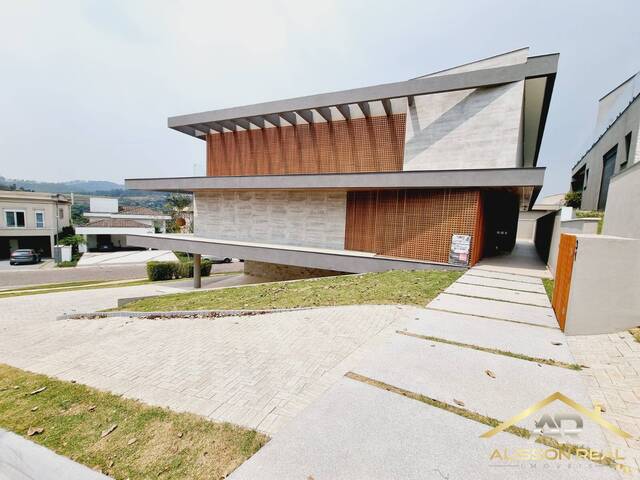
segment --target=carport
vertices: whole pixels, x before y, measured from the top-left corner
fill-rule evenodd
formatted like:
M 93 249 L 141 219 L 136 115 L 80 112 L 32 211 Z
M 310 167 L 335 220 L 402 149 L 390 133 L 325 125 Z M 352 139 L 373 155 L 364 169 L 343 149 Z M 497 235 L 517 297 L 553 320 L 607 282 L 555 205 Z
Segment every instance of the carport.
M 11 251 L 18 249 L 33 249 L 41 252 L 42 257 L 51 257 L 51 247 L 54 241 L 53 236 L 45 235 L 41 236 L 7 236 L 0 237 L 0 259 L 9 259 Z

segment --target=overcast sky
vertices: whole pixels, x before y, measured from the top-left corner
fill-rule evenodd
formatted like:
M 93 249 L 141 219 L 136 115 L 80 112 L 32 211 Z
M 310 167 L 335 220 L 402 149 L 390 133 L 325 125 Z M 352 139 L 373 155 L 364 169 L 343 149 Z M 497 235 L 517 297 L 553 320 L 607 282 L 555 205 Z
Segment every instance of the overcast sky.
M 581 156 L 593 129 L 598 98 L 640 69 L 640 0 L 468 1 L 446 2 L 429 0 L 259 1 L 71 1 L 0 0 L 0 176 L 51 181 L 82 179 L 122 181 L 128 177 L 184 176 L 204 173 L 204 142 L 166 128 L 167 116 L 402 80 L 529 45 L 531 54 L 560 52 L 560 66 L 539 162 L 547 167 L 544 194 L 563 192 L 568 186 L 570 166 Z

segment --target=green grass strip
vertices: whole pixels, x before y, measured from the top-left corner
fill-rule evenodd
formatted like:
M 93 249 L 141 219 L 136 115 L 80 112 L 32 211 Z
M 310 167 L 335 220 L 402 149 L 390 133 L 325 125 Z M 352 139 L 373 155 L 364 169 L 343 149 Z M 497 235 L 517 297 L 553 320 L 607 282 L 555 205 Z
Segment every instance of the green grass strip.
M 573 370 L 582 370 L 584 366 L 577 364 L 571 364 L 551 359 L 535 357 L 517 353 L 486 347 L 454 341 L 442 338 L 418 334 L 397 330 L 396 333 L 403 335 L 430 341 L 437 342 L 484 352 L 499 355 L 510 357 L 531 362 Z

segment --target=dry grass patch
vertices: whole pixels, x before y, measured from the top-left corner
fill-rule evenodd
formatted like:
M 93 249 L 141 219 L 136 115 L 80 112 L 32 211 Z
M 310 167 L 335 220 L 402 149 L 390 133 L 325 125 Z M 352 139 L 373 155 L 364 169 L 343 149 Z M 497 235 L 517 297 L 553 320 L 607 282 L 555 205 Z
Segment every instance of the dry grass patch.
M 443 290 L 460 277 L 461 271 L 412 271 L 396 270 L 386 272 L 351 275 L 285 282 L 277 282 L 265 284 L 145 298 L 126 305 L 126 311 L 165 311 L 188 310 L 240 309 L 263 309 L 365 304 L 407 304 L 424 306 Z
M 0 364 L 0 427 L 25 436 L 30 427 L 43 427 L 44 431 L 30 439 L 58 453 L 118 479 L 157 478 L 213 479 L 224 478 L 266 443 L 269 438 L 257 432 L 226 423 L 214 423 L 196 415 L 173 412 L 167 409 L 147 406 L 139 402 L 69 382 L 65 382 Z M 108 431 L 115 424 L 115 429 L 102 438 L 102 432 Z M 47 389 L 36 394 L 30 393 L 42 387 Z

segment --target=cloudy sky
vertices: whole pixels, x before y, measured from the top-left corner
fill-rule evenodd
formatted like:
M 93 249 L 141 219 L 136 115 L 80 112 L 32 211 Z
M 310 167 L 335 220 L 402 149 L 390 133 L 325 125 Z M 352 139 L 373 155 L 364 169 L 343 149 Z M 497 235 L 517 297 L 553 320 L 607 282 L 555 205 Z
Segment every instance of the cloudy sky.
M 0 0 L 0 176 L 52 181 L 85 179 L 121 181 L 128 177 L 193 175 L 204 173 L 204 143 L 166 128 L 167 116 L 401 80 L 529 45 L 532 54 L 560 52 L 560 67 L 539 161 L 548 167 L 545 194 L 566 191 L 570 166 L 580 157 L 594 127 L 597 99 L 640 68 L 640 2 L 636 0 L 439 1 L 427 0 L 260 1 L 62 0 L 56 1 Z

